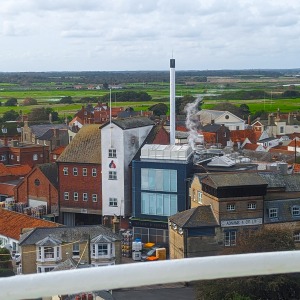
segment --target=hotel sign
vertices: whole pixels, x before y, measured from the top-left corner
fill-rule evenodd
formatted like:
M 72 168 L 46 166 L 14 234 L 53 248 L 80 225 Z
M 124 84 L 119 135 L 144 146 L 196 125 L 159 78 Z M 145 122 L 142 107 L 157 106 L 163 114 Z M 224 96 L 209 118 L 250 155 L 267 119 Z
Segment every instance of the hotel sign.
M 254 219 L 247 219 L 233 220 L 229 220 L 221 221 L 221 227 L 225 227 L 240 226 L 245 226 L 258 225 L 262 224 L 262 218 L 258 218 Z

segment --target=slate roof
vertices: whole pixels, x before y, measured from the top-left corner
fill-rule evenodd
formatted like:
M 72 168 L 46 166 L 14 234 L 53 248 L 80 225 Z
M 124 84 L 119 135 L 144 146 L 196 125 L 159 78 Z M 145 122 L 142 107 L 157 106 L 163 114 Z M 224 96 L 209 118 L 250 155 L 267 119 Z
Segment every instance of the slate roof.
M 209 125 L 205 125 L 201 130 L 204 132 L 210 132 L 215 133 L 220 129 L 222 125 L 218 124 L 207 124 Z
M 57 162 L 65 162 L 84 163 L 88 163 L 101 164 L 101 131 L 99 128 L 99 124 L 93 124 L 89 125 L 84 125 L 72 140 L 70 144 L 66 148 L 57 160 Z
M 45 163 L 47 164 L 42 164 L 37 166 L 45 176 L 52 184 L 54 187 L 58 188 L 58 171 L 57 164 L 55 163 Z
M 280 173 L 270 172 L 259 172 L 259 174 L 268 184 L 268 188 L 284 188 L 285 186 L 285 191 L 288 192 L 296 192 L 300 191 L 300 174 L 286 174 L 284 175 Z
M 89 226 L 85 226 L 67 227 L 45 228 L 37 228 L 29 232 L 22 235 L 20 239 L 20 246 L 27 245 L 33 245 L 47 237 L 52 237 L 53 239 L 62 241 L 67 243 L 77 241 L 86 241 L 88 238 L 93 239 L 101 235 L 105 236 L 112 241 L 116 241 L 121 240 L 120 236 L 112 232 L 112 230 L 108 228 L 101 225 L 94 225 Z
M 34 218 L 25 214 L 20 213 L 0 208 L 0 234 L 14 239 L 19 241 L 21 230 L 24 228 L 48 227 L 54 227 L 61 226 L 60 224 L 48 221 L 42 219 Z
M 123 130 L 131 129 L 135 128 L 148 126 L 155 125 L 155 122 L 151 120 L 147 117 L 143 117 L 139 116 L 137 117 L 132 117 L 121 119 L 116 119 L 112 120 L 112 122 Z M 104 125 L 103 126 L 103 127 L 108 125 L 109 123 L 109 122 Z
M 247 172 L 248 173 L 239 172 L 241 173 L 236 173 L 210 174 L 201 180 L 202 182 L 214 187 L 218 188 L 219 187 L 243 186 L 265 185 L 267 185 L 267 181 L 257 173 L 253 173 Z
M 35 134 L 36 138 L 40 139 L 44 139 L 46 138 L 41 138 L 50 130 L 53 134 L 53 129 L 63 129 L 67 130 L 68 128 L 69 127 L 65 124 L 52 124 L 48 123 L 50 124 L 33 125 L 29 126 L 33 134 Z
M 213 213 L 210 205 L 200 206 L 184 211 L 178 213 L 172 216 L 170 216 L 169 220 L 177 225 L 182 228 L 196 228 L 200 227 L 217 226 L 219 225 Z

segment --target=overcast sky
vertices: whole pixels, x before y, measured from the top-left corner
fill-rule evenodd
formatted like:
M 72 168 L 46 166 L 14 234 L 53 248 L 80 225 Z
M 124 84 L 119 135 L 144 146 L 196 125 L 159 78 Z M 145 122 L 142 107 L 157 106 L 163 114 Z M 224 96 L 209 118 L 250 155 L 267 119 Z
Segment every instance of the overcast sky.
M 277 68 L 298 68 L 300 41 L 300 0 L 295 0 L 1 0 L 0 7 L 0 71 L 101 71 L 146 70 L 168 70 L 170 57 L 176 58 L 176 70 L 195 70 Z

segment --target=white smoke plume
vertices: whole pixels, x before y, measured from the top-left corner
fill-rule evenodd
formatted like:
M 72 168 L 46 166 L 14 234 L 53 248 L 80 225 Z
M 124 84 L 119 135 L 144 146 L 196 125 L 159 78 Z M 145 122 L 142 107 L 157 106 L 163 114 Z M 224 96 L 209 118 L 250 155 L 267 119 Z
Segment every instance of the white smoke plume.
M 196 115 L 199 110 L 198 107 L 199 103 L 201 102 L 203 98 L 202 96 L 198 96 L 194 102 L 190 103 L 187 104 L 184 109 L 187 115 L 186 116 L 186 127 L 189 131 L 188 142 L 194 151 L 196 147 L 196 140 L 199 140 L 199 136 L 197 128 L 198 128 L 199 122 L 197 115 Z M 201 144 L 203 141 L 202 139 Z

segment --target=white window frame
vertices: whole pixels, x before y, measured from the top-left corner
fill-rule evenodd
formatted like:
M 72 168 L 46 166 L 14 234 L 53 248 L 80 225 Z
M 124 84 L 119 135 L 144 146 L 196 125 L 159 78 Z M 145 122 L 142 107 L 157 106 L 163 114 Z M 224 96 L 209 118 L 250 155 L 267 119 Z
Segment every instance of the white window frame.
M 229 211 L 235 211 L 236 209 L 236 205 L 233 203 L 228 204 L 226 206 L 226 210 Z
M 92 194 L 92 202 L 97 202 L 98 201 L 97 196 L 97 194 Z
M 110 258 L 115 257 L 115 248 L 113 243 L 93 243 L 91 247 L 91 256 L 93 259 L 106 258 Z M 98 248 L 105 246 L 103 245 L 107 246 L 107 249 L 104 250 L 108 253 L 106 254 L 101 254 L 101 252 L 105 252 L 104 251 L 100 251 L 102 250 Z
M 300 242 L 300 232 L 294 232 L 293 236 L 294 242 Z
M 117 198 L 110 197 L 109 200 L 109 206 L 112 207 L 118 207 L 118 202 Z
M 73 195 L 73 197 L 74 201 L 78 201 L 79 196 L 78 198 L 78 192 L 74 192 Z
M 39 265 L 37 267 L 37 273 L 46 273 L 51 271 L 56 267 L 52 265 L 53 266 L 49 266 Z
M 278 218 L 278 208 L 269 208 L 268 213 L 269 218 Z
M 292 206 L 292 216 L 300 216 L 300 206 Z
M 87 168 L 83 168 L 82 171 L 83 176 L 87 176 Z
M 63 170 L 63 175 L 66 175 L 64 176 L 68 175 L 68 167 L 64 167 Z
M 198 192 L 198 203 L 201 204 L 202 204 L 202 199 L 203 193 L 199 191 Z
M 84 201 L 88 201 L 88 193 L 84 192 L 82 195 L 83 202 Z
M 247 209 L 250 210 L 255 210 L 256 208 L 256 203 L 252 202 L 248 202 L 250 203 L 247 203 Z
M 80 244 L 78 243 L 73 243 L 72 248 L 72 253 L 73 257 L 79 257 L 80 255 Z
M 59 245 L 57 246 L 52 246 L 54 247 L 48 246 L 37 246 L 36 253 L 36 260 L 40 262 L 55 261 L 61 260 L 62 259 L 62 255 L 61 246 Z
M 64 200 L 68 201 L 69 199 L 69 192 L 64 192 Z
M 109 171 L 109 178 L 107 179 L 112 180 L 117 180 L 117 171 Z
M 78 176 L 78 168 L 77 167 L 73 167 L 73 176 Z
M 231 230 L 229 231 L 225 231 L 224 234 L 224 246 L 227 247 L 236 246 L 237 235 L 237 231 L 235 230 Z
M 97 175 L 97 169 L 96 168 L 92 168 L 92 177 L 96 177 Z
M 112 148 L 111 148 L 109 149 L 108 150 L 108 158 L 116 158 L 117 156 L 116 149 Z
M 33 154 L 33 160 L 36 161 L 38 160 L 38 155 L 37 154 Z

